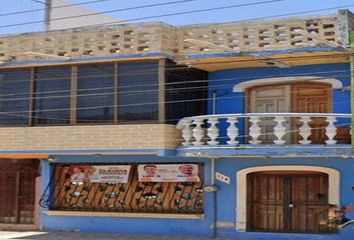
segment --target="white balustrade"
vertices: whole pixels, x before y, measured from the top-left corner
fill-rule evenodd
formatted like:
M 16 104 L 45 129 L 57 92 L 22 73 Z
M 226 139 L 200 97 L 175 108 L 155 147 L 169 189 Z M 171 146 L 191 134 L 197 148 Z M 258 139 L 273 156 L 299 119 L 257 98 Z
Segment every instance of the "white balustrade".
M 309 140 L 308 139 L 311 134 L 311 128 L 309 124 L 310 120 L 311 122 L 311 117 L 307 116 L 305 116 L 300 118 L 300 121 L 303 123 L 299 130 L 299 133 L 303 140 L 300 140 L 299 143 L 304 145 L 308 145 L 312 142 Z
M 182 123 L 182 136 L 184 140 L 185 141 L 181 143 L 185 146 L 186 146 L 190 145 L 191 139 L 193 135 L 192 134 L 192 130 L 191 126 L 192 122 L 191 120 L 183 120 Z
M 236 139 L 239 133 L 238 129 L 236 125 L 238 122 L 237 117 L 228 117 L 227 120 L 228 124 L 229 122 L 229 127 L 227 129 L 227 136 L 228 136 L 230 140 L 228 141 L 227 142 L 228 145 L 232 145 L 233 146 L 238 144 L 239 142 L 240 141 L 236 141 Z
M 207 134 L 210 139 L 210 141 L 208 141 L 208 144 L 214 146 L 219 144 L 219 142 L 215 140 L 219 135 L 219 130 L 216 125 L 218 122 L 218 118 L 214 117 L 208 119 L 208 124 L 209 122 L 210 126 L 207 130 Z
M 337 134 L 337 129 L 335 125 L 333 124 L 337 121 L 335 117 L 329 116 L 326 119 L 327 122 L 329 123 L 325 129 L 328 140 L 324 141 L 326 142 L 326 144 L 330 145 L 337 144 L 335 143 L 338 141 L 334 140 L 334 138 Z
M 274 140 L 274 143 L 278 145 L 282 145 L 285 144 L 286 141 L 282 139 L 283 137 L 286 133 L 286 128 L 283 124 L 284 121 L 285 123 L 285 117 L 281 116 L 277 116 L 274 118 L 274 122 L 275 120 L 277 124 L 276 125 L 274 128 L 274 134 L 277 138 L 277 140 Z
M 251 124 L 251 127 L 249 129 L 249 135 L 251 136 L 251 140 L 248 142 L 251 144 L 258 144 L 262 142 L 258 140 L 258 138 L 261 134 L 261 129 L 258 124 L 259 120 L 260 122 L 260 117 L 256 116 L 251 116 L 249 120 Z
M 302 125 L 299 128 L 297 124 L 292 125 L 292 134 L 298 132 L 302 139 L 298 141 L 302 145 L 308 145 L 313 142 L 309 139 L 313 130 L 310 125 L 312 118 L 318 119 L 325 118 L 328 124 L 324 129 L 328 140 L 324 141 L 328 145 L 332 145 L 338 143 L 334 139 L 337 134 L 337 128 L 335 125 L 339 117 L 348 120 L 340 124 L 350 127 L 351 114 L 299 113 L 248 113 L 244 114 L 234 114 L 214 115 L 191 117 L 184 118 L 179 122 L 178 127 L 182 132 L 182 136 L 184 140 L 182 144 L 186 147 L 191 146 L 216 146 L 220 145 L 219 139 L 225 139 L 227 146 L 234 147 L 239 145 L 238 138 L 242 139 L 245 144 L 247 134 L 252 138 L 248 141 L 251 145 L 265 143 L 258 139 L 262 135 L 261 122 L 273 117 L 276 124 L 269 132 L 268 128 L 266 134 L 274 134 L 276 138 L 273 142 L 277 145 L 292 144 L 297 144 L 297 142 L 293 143 L 288 140 L 284 140 L 288 129 L 287 125 L 292 122 L 290 118 L 297 118 Z M 243 129 L 238 126 L 239 122 L 246 123 L 248 119 L 249 123 L 249 129 Z M 220 120 L 224 120 L 228 123 L 226 126 L 220 125 Z M 206 130 L 205 123 L 206 119 L 209 127 Z M 314 131 L 319 131 L 318 127 L 314 127 Z M 242 136 L 239 136 L 239 131 L 242 131 Z M 220 129 L 222 126 L 224 130 Z M 222 135 L 219 133 L 225 133 Z
M 205 143 L 201 141 L 204 137 L 205 130 L 200 126 L 205 123 L 203 119 L 195 119 L 193 122 L 195 125 L 194 129 L 191 131 L 193 132 L 193 136 L 195 140 L 193 143 L 193 145 L 198 146 L 202 145 Z

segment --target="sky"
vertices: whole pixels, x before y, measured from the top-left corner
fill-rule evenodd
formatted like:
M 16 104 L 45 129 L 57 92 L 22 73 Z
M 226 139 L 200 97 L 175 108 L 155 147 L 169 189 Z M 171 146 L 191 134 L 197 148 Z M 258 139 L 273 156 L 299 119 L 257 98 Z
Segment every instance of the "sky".
M 152 22 L 161 21 L 173 25 L 182 25 L 236 21 L 287 14 L 324 9 L 326 8 L 346 8 L 354 12 L 354 0 L 273 0 L 274 2 L 269 2 L 270 0 L 190 0 L 192 1 L 163 6 L 159 6 L 140 9 L 136 9 L 109 13 L 109 15 L 118 19 L 124 19 L 129 20 L 146 17 L 151 17 L 153 18 L 135 20 L 131 22 Z M 0 34 L 7 34 L 31 32 L 44 30 L 43 22 L 14 26 L 7 25 L 19 24 L 36 21 L 43 21 L 44 17 L 44 11 L 39 11 L 23 14 L 3 15 L 9 13 L 30 10 L 43 9 L 44 5 L 33 0 L 0 0 Z M 139 6 L 171 2 L 175 2 L 179 0 L 105 0 L 105 1 L 89 4 L 85 4 L 84 7 L 95 11 L 101 12 L 126 8 L 133 8 Z M 195 13 L 183 14 L 175 16 L 161 17 L 153 17 L 153 16 L 165 14 L 179 13 L 218 7 L 226 7 L 228 8 L 211 11 Z M 315 12 L 300 15 L 313 15 L 333 14 L 338 11 L 335 9 Z M 264 2 L 263 4 L 235 7 L 227 7 L 231 6 L 249 4 L 259 2 Z M 67 0 L 72 3 L 81 3 L 91 1 L 89 0 Z M 46 0 L 37 0 L 41 2 Z

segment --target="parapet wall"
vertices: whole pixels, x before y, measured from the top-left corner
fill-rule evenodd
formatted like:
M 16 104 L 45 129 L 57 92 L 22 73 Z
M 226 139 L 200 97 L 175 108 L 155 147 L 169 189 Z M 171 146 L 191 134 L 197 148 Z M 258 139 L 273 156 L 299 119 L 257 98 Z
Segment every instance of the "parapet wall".
M 354 28 L 354 19 L 353 14 L 346 10 L 339 10 L 337 15 L 294 18 L 287 18 L 246 22 L 234 22 L 219 24 L 207 24 L 192 26 L 175 27 L 160 23 L 140 24 L 125 24 L 113 26 L 74 29 L 7 36 L 0 37 L 0 61 L 14 61 L 43 60 L 51 57 L 37 54 L 40 53 L 71 58 L 105 57 L 109 56 L 156 53 L 164 53 L 179 57 L 184 57 L 188 55 L 220 52 L 223 46 L 236 52 L 273 50 L 280 49 L 292 49 L 304 47 L 321 45 L 344 46 L 348 45 L 348 31 Z M 198 44 L 194 43 L 190 39 L 199 41 Z

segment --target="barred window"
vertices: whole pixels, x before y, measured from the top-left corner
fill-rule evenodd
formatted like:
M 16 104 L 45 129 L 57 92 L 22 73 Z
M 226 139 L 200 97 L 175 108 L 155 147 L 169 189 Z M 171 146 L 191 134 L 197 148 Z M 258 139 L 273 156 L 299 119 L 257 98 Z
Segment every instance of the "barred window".
M 198 163 L 198 175 L 201 182 L 139 182 L 138 177 L 137 164 L 128 163 L 131 167 L 127 183 L 101 183 L 85 181 L 79 182 L 72 180 L 72 174 L 79 175 L 79 171 L 74 170 L 81 165 L 57 165 L 55 168 L 53 200 L 52 210 L 81 211 L 116 212 L 164 213 L 202 214 L 204 210 L 203 195 L 204 167 L 202 163 Z

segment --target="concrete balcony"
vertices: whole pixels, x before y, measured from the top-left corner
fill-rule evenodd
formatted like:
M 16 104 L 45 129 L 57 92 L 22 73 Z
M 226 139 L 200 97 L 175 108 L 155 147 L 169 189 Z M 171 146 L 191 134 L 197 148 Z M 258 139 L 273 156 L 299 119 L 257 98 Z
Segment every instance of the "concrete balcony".
M 208 115 L 182 118 L 176 127 L 181 130 L 184 141 L 178 149 L 179 155 L 279 155 L 299 154 L 327 156 L 330 155 L 345 155 L 350 154 L 351 147 L 350 142 L 350 134 L 351 114 L 317 113 L 243 113 L 239 114 L 230 114 Z

